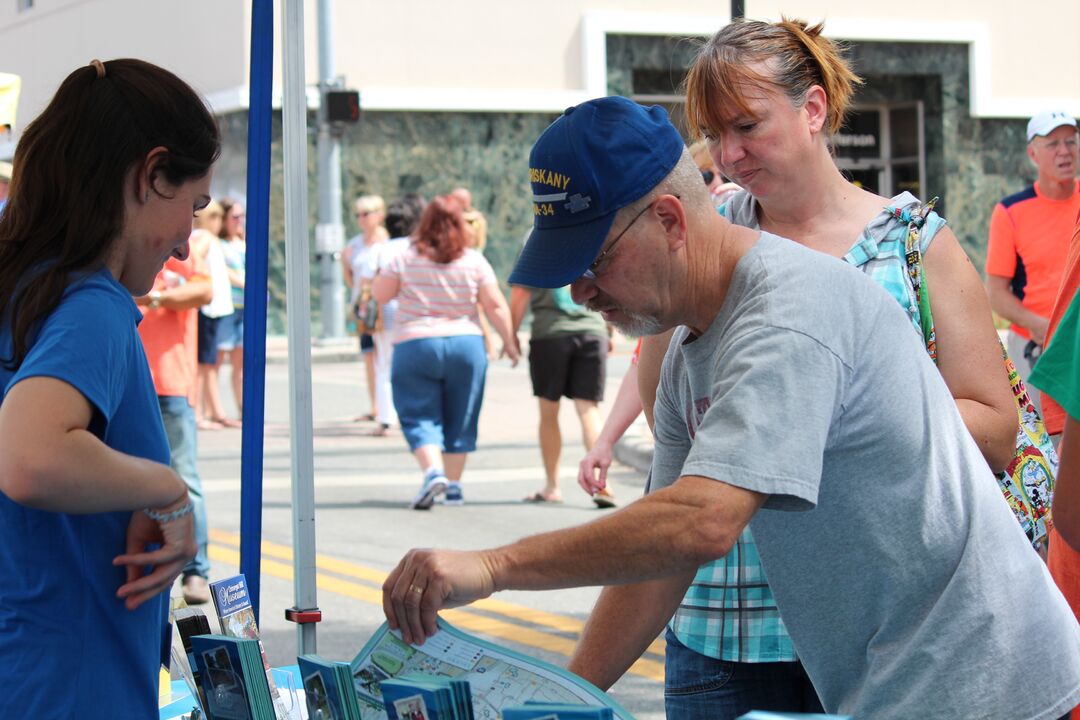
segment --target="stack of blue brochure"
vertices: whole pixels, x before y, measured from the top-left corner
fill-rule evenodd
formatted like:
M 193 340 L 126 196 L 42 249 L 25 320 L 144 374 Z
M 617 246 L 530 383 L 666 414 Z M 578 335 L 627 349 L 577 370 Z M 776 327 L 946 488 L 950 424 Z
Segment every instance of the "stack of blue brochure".
M 448 677 L 418 673 L 412 673 L 395 678 L 384 680 L 380 683 L 385 710 L 389 720 L 474 720 L 474 712 L 469 682 Z
M 850 716 L 844 716 L 825 714 L 784 713 L 767 711 L 752 711 L 739 717 L 737 720 L 850 720 Z
M 258 641 L 211 634 L 191 637 L 192 651 L 200 677 L 200 683 L 205 695 L 208 720 L 275 720 L 275 711 Z
M 614 715 L 611 707 L 599 707 L 571 704 L 535 702 L 528 702 L 521 706 L 508 707 L 503 709 L 502 720 L 614 720 Z
M 353 687 L 350 665 L 344 662 L 335 662 L 327 661 L 316 655 L 309 654 L 298 657 L 298 665 L 303 682 L 309 720 L 363 720 L 359 703 Z

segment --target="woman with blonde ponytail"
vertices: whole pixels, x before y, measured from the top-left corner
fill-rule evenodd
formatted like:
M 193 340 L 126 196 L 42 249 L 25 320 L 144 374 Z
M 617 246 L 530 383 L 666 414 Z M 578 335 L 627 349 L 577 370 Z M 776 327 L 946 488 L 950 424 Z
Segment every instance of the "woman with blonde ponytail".
M 907 192 L 888 199 L 853 185 L 839 172 L 830 149 L 831 138 L 842 126 L 857 86 L 862 82 L 845 59 L 840 46 L 823 35 L 823 26 L 785 18 L 779 22 L 740 21 L 727 25 L 702 46 L 686 77 L 687 121 L 692 131 L 704 137 L 718 169 L 741 188 L 719 210 L 734 223 L 774 233 L 856 265 L 889 292 L 912 315 L 913 332 L 919 332 L 918 303 L 906 274 L 904 247 L 908 214 L 921 212 L 922 204 Z M 658 582 L 606 589 L 569 667 L 605 688 L 646 648 L 667 621 L 666 701 L 668 718 L 735 718 L 752 709 L 788 712 L 821 712 L 817 696 L 797 657 L 765 577 L 749 529 L 726 557 L 701 567 L 688 589 Z M 928 211 L 919 239 L 937 334 L 938 367 L 972 436 L 995 472 L 1012 459 L 1018 421 L 987 299 L 977 272 L 940 216 Z M 644 406 L 652 406 L 667 337 L 646 338 L 639 368 L 639 388 Z M 897 428 L 918 418 L 896 417 Z

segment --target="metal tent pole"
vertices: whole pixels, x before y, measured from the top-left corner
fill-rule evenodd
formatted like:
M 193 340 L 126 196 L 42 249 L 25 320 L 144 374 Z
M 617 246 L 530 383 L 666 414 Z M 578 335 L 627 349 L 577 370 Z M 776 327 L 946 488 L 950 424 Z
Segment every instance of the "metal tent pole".
M 313 470 L 313 433 L 311 375 L 309 257 L 308 219 L 307 104 L 305 86 L 303 0 L 282 0 L 283 71 L 283 133 L 285 193 L 286 290 L 289 364 L 290 435 L 293 509 L 294 581 L 295 606 L 286 616 L 298 622 L 298 654 L 316 653 L 316 625 L 318 617 L 315 577 L 315 543 Z

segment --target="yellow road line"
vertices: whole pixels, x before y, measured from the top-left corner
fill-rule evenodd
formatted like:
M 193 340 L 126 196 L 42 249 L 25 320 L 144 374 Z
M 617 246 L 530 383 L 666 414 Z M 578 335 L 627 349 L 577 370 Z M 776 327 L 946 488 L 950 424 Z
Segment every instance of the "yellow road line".
M 549 627 L 557 631 L 580 635 L 584 628 L 584 622 L 566 616 L 502 601 L 497 599 L 488 598 L 472 603 L 473 607 L 490 612 L 501 614 L 520 621 Z M 386 573 L 321 554 L 316 554 L 316 568 L 371 582 L 381 586 L 387 577 Z M 262 552 L 266 555 L 291 562 L 293 558 L 292 548 L 264 540 L 262 544 Z M 237 547 L 240 545 L 240 535 L 210 528 L 209 535 L 212 540 Z M 665 642 L 661 639 L 656 639 L 645 651 L 662 659 L 665 653 Z
M 449 622 L 462 628 L 568 656 L 572 654 L 577 641 L 461 610 L 446 610 L 441 613 Z M 473 603 L 472 607 L 506 615 L 513 618 L 578 635 L 584 624 L 571 618 L 495 600 L 487 599 Z M 382 607 L 382 590 L 317 572 L 316 577 L 317 588 Z M 289 582 L 293 581 L 292 548 L 264 541 L 261 572 Z M 316 566 L 320 569 L 347 575 L 381 585 L 387 574 L 322 555 L 316 555 Z M 664 680 L 664 662 L 642 657 L 629 669 L 631 673 L 654 680 Z M 208 550 L 212 560 L 239 566 L 239 551 L 211 544 Z M 239 535 L 211 529 L 210 536 L 212 540 L 239 547 Z M 266 556 L 288 561 L 290 565 L 270 559 Z

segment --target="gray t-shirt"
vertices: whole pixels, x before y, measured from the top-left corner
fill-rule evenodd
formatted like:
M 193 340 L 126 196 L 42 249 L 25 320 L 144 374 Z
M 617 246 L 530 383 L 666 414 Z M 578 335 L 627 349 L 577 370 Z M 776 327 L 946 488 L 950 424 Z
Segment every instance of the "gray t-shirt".
M 779 610 L 826 710 L 876 720 L 923 718 L 1058 718 L 1080 702 L 1080 627 L 1003 500 L 992 473 L 966 429 L 947 388 L 898 304 L 863 274 L 843 262 L 764 232 L 736 266 L 725 302 L 705 334 L 692 340 L 684 327 L 675 332 L 664 363 L 656 405 L 656 443 L 651 488 L 668 486 L 683 475 L 704 476 L 771 496 L 750 523 Z

